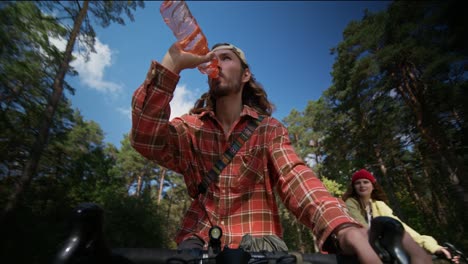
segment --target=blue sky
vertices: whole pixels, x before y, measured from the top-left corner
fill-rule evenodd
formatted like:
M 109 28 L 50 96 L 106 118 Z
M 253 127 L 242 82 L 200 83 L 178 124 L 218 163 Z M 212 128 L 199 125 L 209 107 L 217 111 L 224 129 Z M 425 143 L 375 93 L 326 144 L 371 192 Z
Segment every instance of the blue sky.
M 192 13 L 196 18 L 208 40 L 209 46 L 219 42 L 230 42 L 243 50 L 257 80 L 263 84 L 269 98 L 276 106 L 273 116 L 280 120 L 287 116 L 294 109 L 302 111 L 310 100 L 317 100 L 331 84 L 331 74 L 334 57 L 329 51 L 342 40 L 342 32 L 350 21 L 362 19 L 365 8 L 373 12 L 384 10 L 390 2 L 382 1 L 192 1 L 187 2 Z M 134 22 L 127 21 L 125 26 L 114 24 L 106 28 L 95 27 L 97 35 L 96 49 L 97 53 L 92 53 L 89 62 L 84 62 L 81 56 L 72 64 L 79 73 L 79 77 L 68 77 L 68 81 L 77 89 L 74 96 L 69 96 L 74 108 L 78 108 L 86 120 L 93 120 L 99 124 L 105 133 L 105 141 L 119 147 L 124 134 L 128 133 L 131 127 L 130 106 L 133 92 L 143 81 L 152 60 L 160 61 L 175 39 L 171 31 L 165 24 L 159 12 L 160 1 L 147 1 L 144 9 L 137 9 Z M 183 71 L 171 105 L 172 109 L 171 118 L 187 112 L 202 93 L 207 90 L 207 77 L 195 69 Z

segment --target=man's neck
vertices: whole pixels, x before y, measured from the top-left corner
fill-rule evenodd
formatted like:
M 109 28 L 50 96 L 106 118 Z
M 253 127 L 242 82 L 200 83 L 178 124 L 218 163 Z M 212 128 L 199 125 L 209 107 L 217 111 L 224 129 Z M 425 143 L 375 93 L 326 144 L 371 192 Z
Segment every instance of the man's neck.
M 243 107 L 241 94 L 232 94 L 234 95 L 224 96 L 216 100 L 216 114 L 215 112 L 216 117 L 221 124 L 223 128 L 226 137 L 229 137 L 231 130 L 235 124 L 239 119 Z

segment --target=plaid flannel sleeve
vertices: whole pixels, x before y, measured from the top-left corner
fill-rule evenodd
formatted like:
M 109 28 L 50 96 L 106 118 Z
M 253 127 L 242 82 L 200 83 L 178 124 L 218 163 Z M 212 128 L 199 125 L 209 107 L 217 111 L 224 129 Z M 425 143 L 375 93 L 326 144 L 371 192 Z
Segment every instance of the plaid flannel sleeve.
M 284 204 L 297 218 L 302 223 L 312 229 L 313 233 L 317 238 L 317 244 L 321 250 L 326 240 L 335 228 L 345 223 L 357 223 L 348 213 L 346 206 L 342 200 L 332 196 L 310 168 L 297 156 L 291 144 L 287 130 L 283 125 L 278 124 L 271 135 L 270 144 L 270 151 L 276 173 L 278 175 L 277 184 L 277 190 Z
M 132 99 L 132 126 L 129 138 L 132 146 L 141 154 L 145 157 L 158 163 L 170 169 L 178 172 L 183 169 L 183 158 L 177 156 L 181 149 L 184 148 L 183 143 L 179 129 L 183 129 L 181 122 L 175 123 L 169 122 L 170 112 L 170 102 L 173 97 L 173 93 L 179 80 L 179 76 L 165 68 L 156 61 L 152 61 L 151 65 L 145 80 L 134 93 Z

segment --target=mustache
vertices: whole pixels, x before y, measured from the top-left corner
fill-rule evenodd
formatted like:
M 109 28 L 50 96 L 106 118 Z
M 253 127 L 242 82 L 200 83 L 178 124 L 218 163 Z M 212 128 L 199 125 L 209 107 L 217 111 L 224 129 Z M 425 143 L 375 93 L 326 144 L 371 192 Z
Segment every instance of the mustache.
M 219 85 L 220 81 L 219 79 L 222 77 L 224 77 L 224 75 L 220 72 L 219 71 L 218 78 L 214 79 L 210 78 L 208 80 L 209 86 L 215 86 Z
M 218 76 L 219 77 L 213 80 L 218 80 L 220 77 L 224 77 L 224 74 L 220 71 L 219 70 Z

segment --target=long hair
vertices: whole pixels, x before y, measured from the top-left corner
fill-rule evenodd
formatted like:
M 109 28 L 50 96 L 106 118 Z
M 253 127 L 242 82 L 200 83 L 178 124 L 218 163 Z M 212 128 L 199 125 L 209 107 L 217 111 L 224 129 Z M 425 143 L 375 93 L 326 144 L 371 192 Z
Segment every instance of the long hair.
M 262 85 L 258 82 L 256 80 L 253 74 L 251 74 L 251 78 L 245 85 L 243 89 L 242 96 L 242 100 L 243 104 L 247 105 L 253 108 L 261 114 L 264 115 L 271 116 L 273 111 L 275 110 L 275 106 L 268 100 L 267 95 Z M 216 101 L 214 96 L 210 92 L 206 92 L 195 102 L 194 107 L 190 110 L 189 114 L 198 114 L 205 111 L 214 111 L 216 108 Z M 245 63 L 241 61 L 241 66 L 243 71 L 250 67 Z
M 373 184 L 373 190 L 371 194 L 371 199 L 373 200 L 377 200 L 382 201 L 388 204 L 388 199 L 386 194 L 381 185 L 377 182 L 376 182 L 374 183 Z M 342 200 L 345 201 L 349 198 L 353 198 L 359 201 L 362 210 L 364 210 L 364 208 L 356 191 L 355 192 L 354 184 L 351 182 L 348 186 L 346 191 L 342 196 Z

